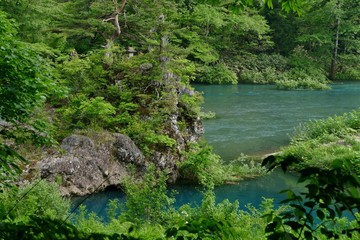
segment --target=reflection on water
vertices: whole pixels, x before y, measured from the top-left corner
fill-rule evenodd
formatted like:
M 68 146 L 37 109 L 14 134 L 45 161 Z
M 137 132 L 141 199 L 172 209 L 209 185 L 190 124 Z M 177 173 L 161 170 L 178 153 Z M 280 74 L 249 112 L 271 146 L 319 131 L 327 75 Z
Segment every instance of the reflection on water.
M 332 86 L 332 90 L 324 91 L 305 90 L 297 91 L 278 91 L 274 85 L 248 85 L 244 84 L 236 85 L 194 85 L 195 89 L 204 93 L 205 102 L 203 106 L 203 112 L 211 111 L 216 113 L 216 119 L 205 120 L 205 137 L 217 153 L 227 161 L 235 158 L 242 153 L 252 155 L 272 152 L 289 143 L 289 136 L 298 125 L 312 119 L 325 118 L 337 114 L 341 114 L 356 109 L 360 107 L 360 83 L 347 83 L 345 84 L 336 84 Z

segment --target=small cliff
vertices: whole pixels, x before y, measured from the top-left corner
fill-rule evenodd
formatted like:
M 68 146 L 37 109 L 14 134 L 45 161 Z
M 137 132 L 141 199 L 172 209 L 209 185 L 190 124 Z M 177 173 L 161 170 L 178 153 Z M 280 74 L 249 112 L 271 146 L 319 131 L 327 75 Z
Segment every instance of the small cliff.
M 136 167 L 138 173 L 141 174 L 147 166 L 144 156 L 139 149 L 129 137 L 121 134 L 111 134 L 107 135 L 97 136 L 96 140 L 80 135 L 72 135 L 64 139 L 61 145 L 62 150 L 56 154 L 46 157 L 41 161 L 37 165 L 41 177 L 51 181 L 58 181 L 61 185 L 60 190 L 63 196 L 79 196 L 89 194 L 95 191 L 100 191 L 110 186 L 119 186 L 121 180 L 130 174 L 128 166 L 131 164 Z
M 186 134 L 181 134 L 178 128 L 178 122 L 174 116 L 169 121 L 168 134 L 177 140 L 176 150 L 168 148 L 160 149 L 154 152 L 151 156 L 145 157 L 141 151 L 129 137 L 123 134 L 115 133 L 100 134 L 89 137 L 81 135 L 72 135 L 65 138 L 61 144 L 60 149 L 57 153 L 46 156 L 37 164 L 36 169 L 40 173 L 40 177 L 52 181 L 59 182 L 61 194 L 65 196 L 81 196 L 89 194 L 93 192 L 101 191 L 108 187 L 119 187 L 121 180 L 129 176 L 131 172 L 130 168 L 135 170 L 138 177 L 141 177 L 151 162 L 156 166 L 156 168 L 169 173 L 169 182 L 175 182 L 179 175 L 177 167 L 177 162 L 184 160 L 181 153 L 186 150 L 187 145 L 191 142 L 196 141 L 203 133 L 203 128 L 200 120 L 194 121 L 186 130 Z

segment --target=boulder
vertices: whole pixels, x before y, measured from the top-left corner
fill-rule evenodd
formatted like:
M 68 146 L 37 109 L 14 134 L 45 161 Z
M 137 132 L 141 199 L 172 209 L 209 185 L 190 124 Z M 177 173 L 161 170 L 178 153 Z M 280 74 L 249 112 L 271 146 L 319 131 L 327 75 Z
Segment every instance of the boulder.
M 136 167 L 138 173 L 144 172 L 147 166 L 144 156 L 132 140 L 127 136 L 120 134 L 113 134 L 102 138 L 98 136 L 94 139 L 80 135 L 71 135 L 63 140 L 61 146 L 62 151 L 56 154 L 46 157 L 39 162 L 37 167 L 40 172 L 41 177 L 53 181 L 60 182 L 60 190 L 63 196 L 80 196 L 89 194 L 96 191 L 100 191 L 111 186 L 115 187 L 119 186 L 121 180 L 125 177 L 129 176 L 130 172 L 127 166 L 130 164 Z

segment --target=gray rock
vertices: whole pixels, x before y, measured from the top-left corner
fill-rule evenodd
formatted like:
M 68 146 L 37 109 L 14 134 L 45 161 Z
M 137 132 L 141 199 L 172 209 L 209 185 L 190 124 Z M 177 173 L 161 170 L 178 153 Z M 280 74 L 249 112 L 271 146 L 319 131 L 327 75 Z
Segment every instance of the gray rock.
M 143 73 L 144 72 L 151 70 L 153 67 L 154 66 L 150 63 L 144 63 L 140 65 L 140 69 Z
M 146 164 L 145 159 L 142 153 L 132 140 L 127 136 L 122 134 L 113 134 L 115 138 L 114 145 L 113 143 L 113 148 L 114 154 L 118 161 L 126 163 L 131 163 L 140 166 L 145 166 Z
M 72 135 L 64 139 L 61 146 L 65 153 L 46 157 L 38 163 L 38 167 L 41 177 L 53 181 L 57 181 L 61 183 L 60 190 L 64 196 L 79 196 L 89 194 L 95 191 L 100 191 L 110 186 L 119 186 L 121 179 L 130 175 L 127 166 L 130 163 L 136 166 L 141 171 L 146 168 L 145 160 L 143 155 L 139 149 L 129 137 L 121 134 L 114 134 L 104 139 L 98 139 L 98 144 L 88 137 L 80 135 Z

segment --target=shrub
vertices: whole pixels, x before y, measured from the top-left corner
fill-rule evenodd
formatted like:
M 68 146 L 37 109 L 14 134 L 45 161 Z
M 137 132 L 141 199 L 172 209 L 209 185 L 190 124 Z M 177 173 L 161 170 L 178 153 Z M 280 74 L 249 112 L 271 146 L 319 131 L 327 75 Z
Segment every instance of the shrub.
M 229 174 L 234 177 L 234 180 L 237 180 L 245 178 L 249 178 L 264 175 L 266 174 L 266 170 L 265 168 L 261 166 L 261 161 L 252 157 L 244 155 L 240 155 L 237 159 L 231 161 L 229 165 L 227 165 Z
M 352 171 L 353 167 L 351 161 L 340 159 L 333 162 L 330 168 L 325 169 L 314 166 L 307 166 L 299 171 L 300 174 L 298 182 L 306 183 L 305 189 L 298 193 L 291 190 L 284 190 L 287 194 L 287 198 L 280 203 L 289 205 L 288 209 L 280 213 L 271 212 L 265 215 L 268 224 L 265 230 L 268 239 L 340 239 L 358 239 L 360 226 L 358 212 L 360 208 L 359 194 L 360 180 L 357 173 Z M 269 156 L 264 160 L 263 165 L 267 165 L 271 169 L 279 165 L 285 171 L 293 165 L 301 163 L 304 160 L 300 157 L 289 155 L 285 157 L 279 156 Z M 345 212 L 352 215 L 354 220 L 350 222 L 342 217 Z
M 121 215 L 125 220 L 142 223 L 142 222 L 155 223 L 159 223 L 168 217 L 167 211 L 171 211 L 174 202 L 174 198 L 167 195 L 167 188 L 166 181 L 167 177 L 165 173 L 155 170 L 155 165 L 150 165 L 150 166 L 142 181 L 138 181 L 133 177 L 132 177 L 122 182 L 125 188 L 125 192 L 127 196 L 127 200 L 123 208 L 123 211 Z
M 241 72 L 240 77 L 241 81 L 244 82 L 249 83 L 264 84 L 273 83 L 277 81 L 280 73 L 274 68 L 272 67 L 267 67 L 264 69 L 259 71 L 257 70 L 251 70 L 247 69 Z
M 297 169 L 303 169 L 304 167 L 311 166 L 317 167 L 321 169 L 331 169 L 333 162 L 344 161 L 350 161 L 353 165 L 352 170 L 360 174 L 360 164 L 359 160 L 360 148 L 360 144 L 358 140 L 358 134 L 360 127 L 359 115 L 360 110 L 356 110 L 339 116 L 330 117 L 326 119 L 312 121 L 304 125 L 300 125 L 292 138 L 291 145 L 282 149 L 281 157 L 293 156 L 303 160 L 297 165 L 293 165 Z
M 69 105 L 58 111 L 62 114 L 63 118 L 71 128 L 86 128 L 90 125 L 94 127 L 102 127 L 106 128 L 111 126 L 112 121 L 114 121 L 113 117 L 116 113 L 116 109 L 102 97 L 97 97 L 89 99 L 84 95 L 79 95 L 70 100 Z
M 235 73 L 228 68 L 228 66 L 222 63 L 220 63 L 213 66 L 204 66 L 201 68 L 199 68 L 199 72 L 196 78 L 196 81 L 201 83 L 220 84 L 237 84 L 237 77 Z
M 344 113 L 343 115 L 330 117 L 326 119 L 314 120 L 307 123 L 308 124 L 298 126 L 292 138 L 292 142 L 314 139 L 321 137 L 325 135 L 334 135 L 338 137 L 344 136 L 356 130 L 360 129 L 360 109 L 353 111 L 349 113 Z
M 292 90 L 297 89 L 308 89 L 325 90 L 331 88 L 327 84 L 328 82 L 324 73 L 316 69 L 305 71 L 299 68 L 294 68 L 289 71 L 285 72 L 284 74 L 280 75 L 279 79 L 275 82 L 278 89 Z
M 242 58 L 238 64 L 240 66 L 239 73 L 239 79 L 241 82 L 263 84 L 274 83 L 279 77 L 282 73 L 288 69 L 287 62 L 286 58 L 278 54 L 273 54 L 269 55 L 265 54 L 261 54 L 259 55 L 249 55 Z
M 182 178 L 186 179 L 190 179 L 194 180 L 204 186 L 208 186 L 210 187 L 223 182 L 226 177 L 226 172 L 223 164 L 222 163 L 221 158 L 217 154 L 213 153 L 212 147 L 204 144 L 192 144 L 188 152 L 184 153 L 185 159 L 183 162 L 179 163 L 180 173 Z
M 70 208 L 70 202 L 62 197 L 59 192 L 59 188 L 57 184 L 48 182 L 44 180 L 40 180 L 39 182 L 24 186 L 19 189 L 4 189 L 4 191 L 0 193 L 0 216 L 1 220 L 9 220 L 13 222 L 22 222 L 26 223 L 30 221 L 31 216 L 36 216 L 41 218 L 60 219 L 65 219 Z

